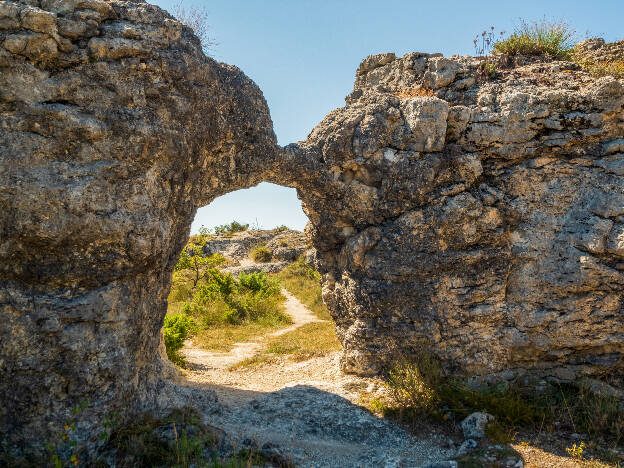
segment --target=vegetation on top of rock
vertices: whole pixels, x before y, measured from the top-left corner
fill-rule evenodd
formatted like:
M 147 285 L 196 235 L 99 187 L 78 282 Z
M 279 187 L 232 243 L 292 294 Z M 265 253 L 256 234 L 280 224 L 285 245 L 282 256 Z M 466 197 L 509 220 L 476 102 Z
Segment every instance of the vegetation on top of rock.
M 592 38 L 584 41 L 578 44 L 574 47 L 572 60 L 595 77 L 612 76 L 618 78 L 624 78 L 624 40 L 608 43 L 599 38 Z
M 173 14 L 178 21 L 191 29 L 200 42 L 204 53 L 208 55 L 211 49 L 217 43 L 208 35 L 209 27 L 207 22 L 208 14 L 204 8 L 199 8 L 192 6 L 188 9 L 182 5 L 182 1 L 173 7 Z
M 493 42 L 493 53 L 501 53 L 510 56 L 520 55 L 539 56 L 545 56 L 557 59 L 570 59 L 574 45 L 576 33 L 567 23 L 544 20 L 529 23 L 522 19 L 520 24 L 509 37 Z
M 224 235 L 233 234 L 239 232 L 245 231 L 249 229 L 249 224 L 242 224 L 236 221 L 232 221 L 231 223 L 222 225 L 215 226 L 214 231 L 215 235 Z

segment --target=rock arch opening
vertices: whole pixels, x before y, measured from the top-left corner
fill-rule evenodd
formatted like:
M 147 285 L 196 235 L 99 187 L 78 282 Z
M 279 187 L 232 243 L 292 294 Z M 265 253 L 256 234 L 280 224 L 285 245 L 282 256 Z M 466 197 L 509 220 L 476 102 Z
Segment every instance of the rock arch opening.
M 170 280 L 197 208 L 228 192 L 267 181 L 298 189 L 310 220 L 309 234 L 323 278 L 323 297 L 334 318 L 343 349 L 342 368 L 351 372 L 377 374 L 396 350 L 410 351 L 424 339 L 450 372 L 483 379 L 514 379 L 532 375 L 569 381 L 624 369 L 623 294 L 624 221 L 623 166 L 624 81 L 608 75 L 599 79 L 562 62 L 529 63 L 502 70 L 496 81 L 480 80 L 480 59 L 413 52 L 397 58 L 393 53 L 370 56 L 361 63 L 345 107 L 333 111 L 301 142 L 281 148 L 276 143 L 268 108 L 259 88 L 237 68 L 204 57 L 197 37 L 161 9 L 143 2 L 94 1 L 78 2 L 16 2 L 5 13 L 10 30 L 0 30 L 0 276 L 0 422 L 13 449 L 44 453 L 43 442 L 70 418 L 72 408 L 86 401 L 78 423 L 91 449 L 97 445 L 105 415 L 117 411 L 129 415 L 206 399 L 173 385 L 158 351 Z M 586 43 L 588 53 L 609 56 L 620 44 Z
M 316 252 L 303 232 L 307 219 L 294 189 L 267 183 L 252 188 L 235 191 L 216 199 L 196 215 L 189 240 L 183 249 L 173 272 L 171 290 L 168 296 L 168 308 L 163 331 L 167 356 L 178 365 L 200 369 L 225 369 L 247 360 L 264 359 L 267 355 L 321 355 L 339 348 L 332 319 L 322 299 L 320 275 L 315 269 Z

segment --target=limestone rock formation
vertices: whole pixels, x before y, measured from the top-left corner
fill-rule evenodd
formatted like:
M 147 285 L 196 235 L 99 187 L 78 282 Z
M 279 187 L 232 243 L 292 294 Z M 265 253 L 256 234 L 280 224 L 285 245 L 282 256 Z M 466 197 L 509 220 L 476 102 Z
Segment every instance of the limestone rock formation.
M 236 264 L 249 259 L 252 249 L 258 246 L 264 246 L 271 252 L 273 259 L 283 261 L 294 261 L 306 251 L 307 243 L 305 235 L 299 231 L 288 229 L 275 229 L 271 230 L 248 230 L 230 234 L 211 235 L 206 242 L 203 249 L 205 255 L 219 253 L 228 259 L 231 263 Z
M 624 81 L 607 76 L 596 80 L 571 63 L 539 61 L 500 71 L 495 79 L 481 80 L 479 59 L 414 53 L 398 58 L 391 54 L 372 55 L 362 62 L 346 107 L 331 112 L 304 142 L 277 148 L 267 105 L 259 89 L 239 69 L 205 58 L 193 33 L 159 8 L 137 0 L 1 0 L 0 5 L 0 395 L 0 448 L 16 452 L 42 453 L 44 441 L 73 419 L 86 444 L 95 445 L 105 417 L 119 411 L 125 419 L 140 411 L 184 404 L 211 406 L 211 394 L 177 386 L 168 378 L 174 374 L 163 358 L 161 331 L 172 270 L 187 238 L 196 209 L 224 193 L 266 181 L 296 187 L 311 222 L 305 230 L 317 252 L 317 266 L 323 272 L 324 295 L 344 346 L 343 369 L 360 373 L 379 373 L 396 353 L 426 349 L 439 357 L 448 371 L 480 378 L 513 378 L 528 374 L 567 380 L 622 371 L 624 348 Z M 70 410 L 83 402 L 85 407 L 76 415 Z
M 363 373 L 375 373 L 398 351 L 405 353 L 426 349 L 442 359 L 448 371 L 482 379 L 514 378 L 529 374 L 567 381 L 622 370 L 624 363 L 624 234 L 624 81 L 608 76 L 597 79 L 580 70 L 576 63 L 538 61 L 514 68 L 500 68 L 495 79 L 480 79 L 480 59 L 411 53 L 399 58 L 387 53 L 369 57 L 358 67 L 354 90 L 347 98 L 347 106 L 330 113 L 303 143 L 288 148 L 320 163 L 314 172 L 327 178 L 316 183 L 325 193 L 302 192 L 311 222 L 310 232 L 325 272 L 324 297 L 336 321 L 345 350 L 343 369 Z
M 309 250 L 314 251 L 309 247 L 304 233 L 294 230 L 277 228 L 272 230 L 248 230 L 231 234 L 211 235 L 206 242 L 203 248 L 203 255 L 207 256 L 218 253 L 224 256 L 228 262 L 219 268 L 223 271 L 235 274 L 256 272 L 277 273 L 301 256 L 305 256 Z M 266 261 L 257 262 L 251 258 L 252 252 L 255 247 L 264 247 L 271 253 L 271 258 Z
M 277 153 L 271 119 L 261 91 L 240 70 L 205 57 L 195 36 L 163 10 L 141 1 L 64 0 L 0 1 L 0 311 L 0 447 L 42 453 L 44 444 L 69 421 L 77 421 L 77 433 L 96 442 L 104 418 L 118 412 L 126 417 L 145 408 L 154 409 L 188 404 L 164 377 L 171 370 L 162 353 L 161 332 L 173 267 L 187 238 L 196 208 L 233 189 L 247 187 L 264 180 Z M 196 404 L 211 404 L 210 392 L 190 393 Z M 87 406 L 76 417 L 71 409 L 83 403 Z

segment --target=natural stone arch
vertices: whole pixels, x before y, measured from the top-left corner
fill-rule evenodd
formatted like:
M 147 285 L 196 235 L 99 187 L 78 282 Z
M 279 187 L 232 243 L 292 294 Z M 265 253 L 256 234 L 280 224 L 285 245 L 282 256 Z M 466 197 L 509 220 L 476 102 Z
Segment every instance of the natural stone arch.
M 567 380 L 621 370 L 624 335 L 622 315 L 624 200 L 622 177 L 624 83 L 610 77 L 595 80 L 566 63 L 537 63 L 507 71 L 498 82 L 476 82 L 479 60 L 467 57 L 452 59 L 422 53 L 373 55 L 362 62 L 346 107 L 330 113 L 305 141 L 281 149 L 276 145 L 268 110 L 260 90 L 236 68 L 205 58 L 191 32 L 161 10 L 144 2 L 42 2 L 44 9 L 13 2 L 2 13 L 10 28 L 0 31 L 0 207 L 0 304 L 3 316 L 0 326 L 0 427 L 11 436 L 9 445 L 34 450 L 69 417 L 72 406 L 87 401 L 78 426 L 94 442 L 103 416 L 119 409 L 125 415 L 183 404 L 211 405 L 211 395 L 174 386 L 171 370 L 158 351 L 171 271 L 185 240 L 196 208 L 227 192 L 266 181 L 296 188 L 311 222 L 307 231 L 319 255 L 326 300 L 345 348 L 343 369 L 361 373 L 379 373 L 397 351 L 411 353 L 425 343 L 449 371 L 481 379 L 518 377 L 528 373 Z

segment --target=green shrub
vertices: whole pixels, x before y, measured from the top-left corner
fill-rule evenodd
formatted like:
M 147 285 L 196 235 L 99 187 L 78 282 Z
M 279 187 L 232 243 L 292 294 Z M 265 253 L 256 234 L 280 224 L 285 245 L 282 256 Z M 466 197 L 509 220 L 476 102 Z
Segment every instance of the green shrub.
M 552 22 L 545 19 L 538 22 L 528 23 L 523 20 L 520 25 L 508 38 L 500 40 L 494 43 L 493 50 L 496 53 L 501 53 L 509 56 L 522 55 L 544 56 L 562 60 L 570 58 L 574 45 L 575 32 L 566 22 Z
M 165 344 L 167 355 L 172 361 L 181 359 L 177 354 L 177 353 L 183 346 L 186 339 L 196 332 L 197 328 L 194 320 L 186 314 L 177 314 L 166 316 L 165 318 L 163 331 Z
M 270 278 L 263 272 L 253 272 L 248 274 L 244 273 L 239 274 L 238 279 L 238 283 L 240 287 L 260 294 L 264 296 L 274 296 L 279 294 L 280 288 L 279 280 L 274 278 Z
M 269 262 L 272 258 L 272 254 L 270 250 L 264 246 L 256 246 L 250 251 L 250 256 L 255 262 L 260 263 Z
M 223 273 L 215 269 L 211 269 L 203 280 L 198 284 L 196 291 L 182 307 L 183 312 L 194 317 L 204 327 L 214 326 L 221 323 L 240 324 L 247 322 L 278 323 L 288 323 L 289 319 L 284 313 L 281 306 L 283 298 L 280 292 L 280 285 L 277 279 L 270 278 L 263 272 L 256 272 L 248 274 L 242 273 L 236 278 L 230 273 Z
M 220 235 L 230 235 L 239 232 L 245 231 L 249 229 L 249 224 L 242 224 L 236 221 L 233 221 L 229 224 L 215 226 L 214 230 L 215 234 Z
M 389 372 L 386 382 L 390 390 L 391 400 L 382 406 L 386 414 L 398 417 L 407 423 L 418 425 L 423 415 L 441 419 L 451 418 L 458 422 L 475 411 L 485 411 L 495 416 L 497 422 L 489 429 L 488 436 L 502 439 L 520 429 L 537 430 L 548 427 L 584 433 L 596 441 L 603 441 L 618 445 L 624 441 L 624 408 L 616 397 L 598 395 L 579 385 L 570 384 L 552 385 L 538 395 L 528 387 L 523 388 L 508 384 L 486 385 L 475 388 L 459 379 L 445 376 L 435 358 L 423 352 L 409 359 L 401 358 Z

